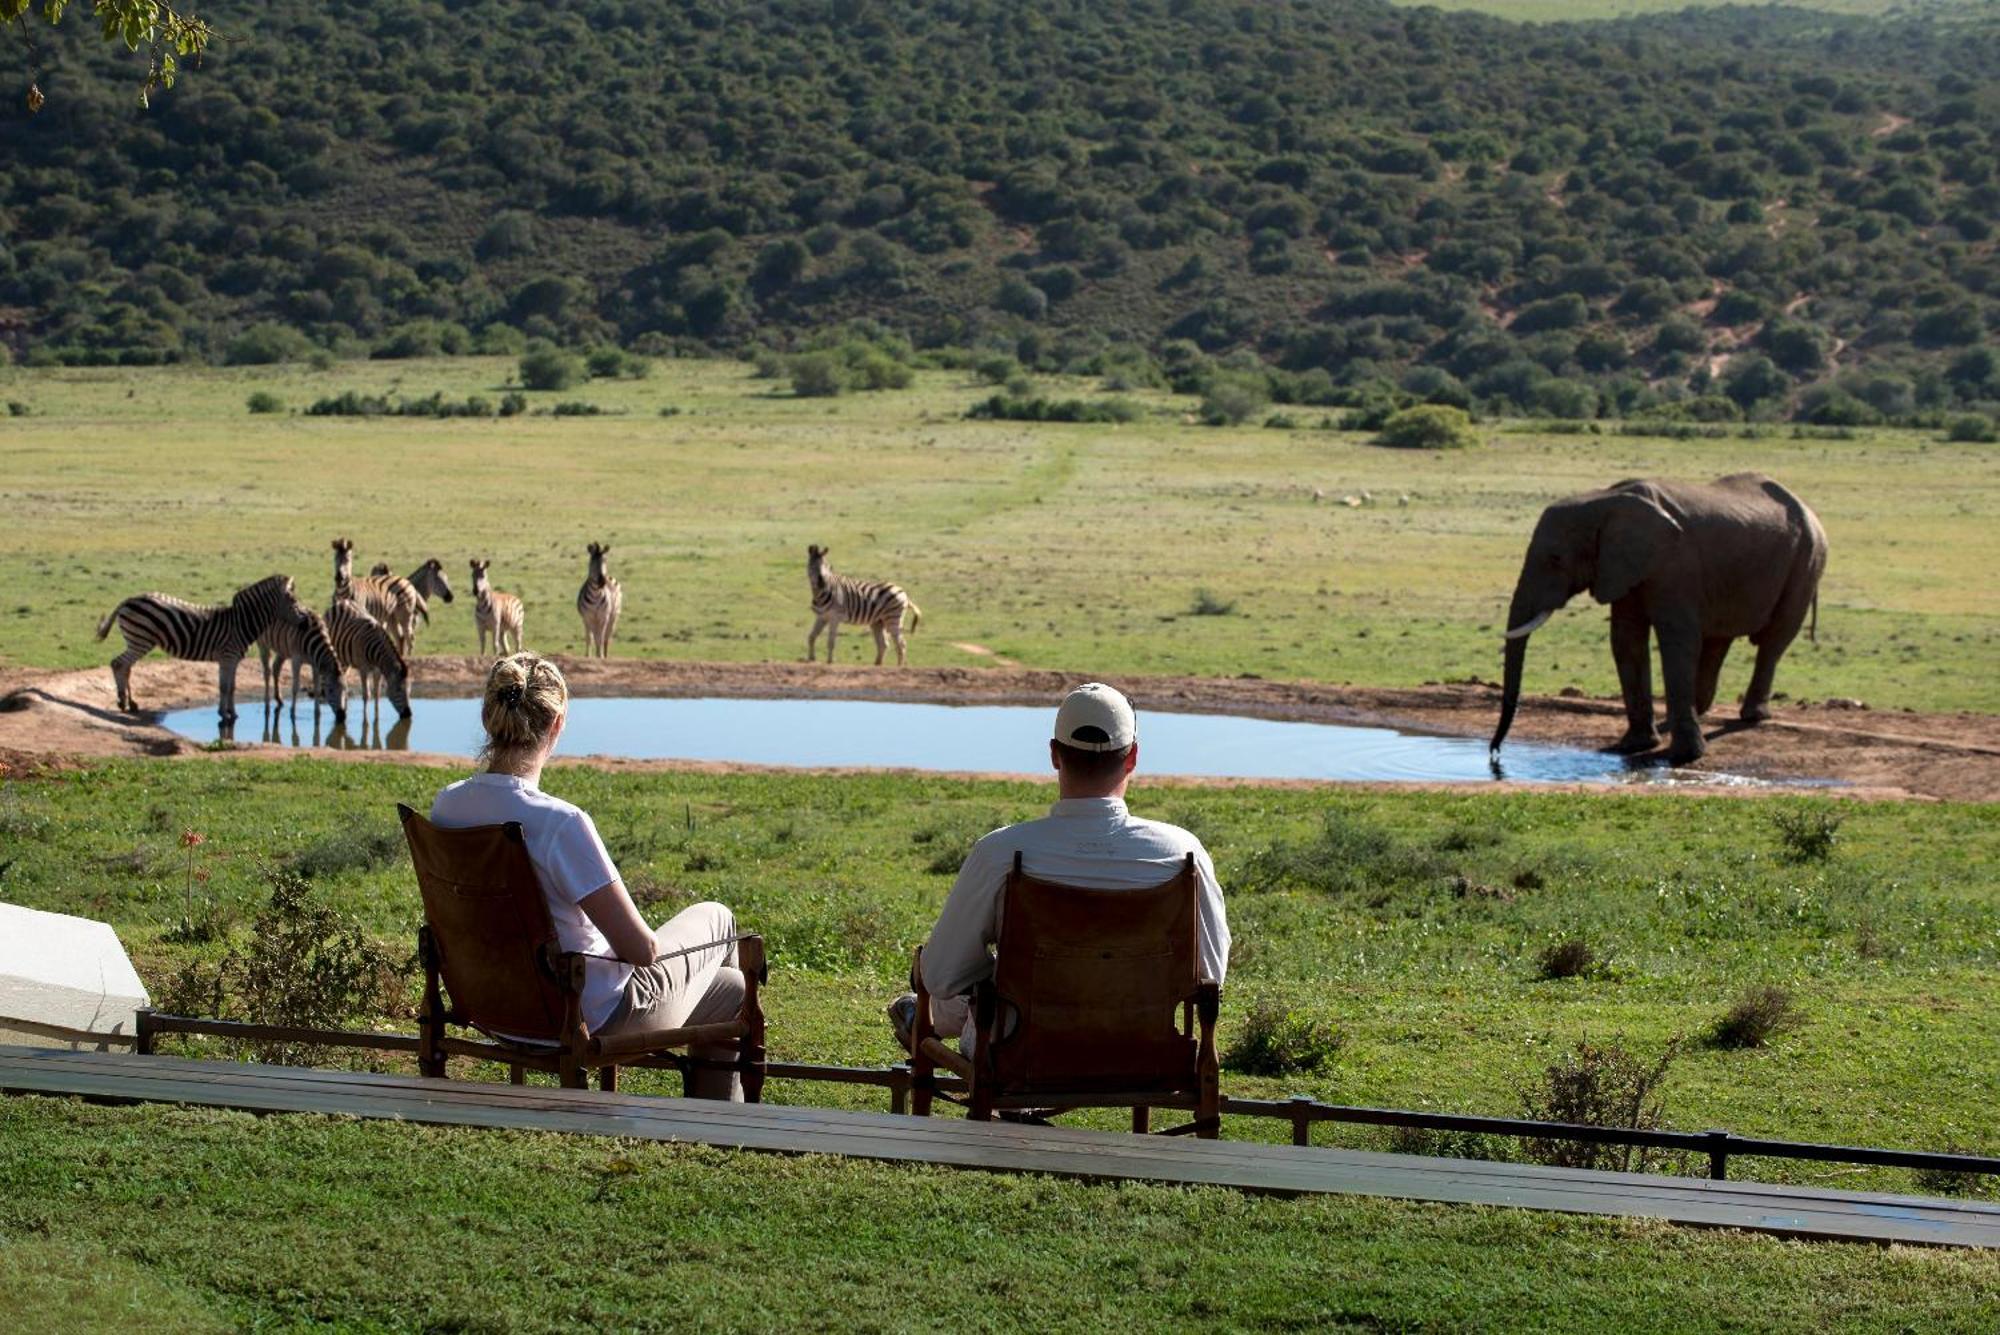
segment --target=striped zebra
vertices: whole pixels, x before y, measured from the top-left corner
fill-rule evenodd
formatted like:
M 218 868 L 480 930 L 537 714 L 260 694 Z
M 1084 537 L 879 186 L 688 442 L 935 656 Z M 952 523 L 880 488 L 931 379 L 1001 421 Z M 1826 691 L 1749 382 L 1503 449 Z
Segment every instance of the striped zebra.
M 883 665 L 888 637 L 894 637 L 899 667 L 907 663 L 903 616 L 906 608 L 910 615 L 910 632 L 914 634 L 921 620 L 920 610 L 902 589 L 893 583 L 861 581 L 833 573 L 827 563 L 828 549 L 809 544 L 808 576 L 815 619 L 808 637 L 808 661 L 814 661 L 816 640 L 823 626 L 827 632 L 827 662 L 833 662 L 836 633 L 842 621 L 867 626 L 873 634 L 877 651 L 876 665 Z
M 371 702 L 377 721 L 382 695 L 387 694 L 399 717 L 407 718 L 412 714 L 407 695 L 408 666 L 386 629 L 353 599 L 337 598 L 330 604 L 324 621 L 340 668 L 355 670 L 359 679 L 362 723 L 368 720 Z
M 479 638 L 479 653 L 485 655 L 489 634 L 492 638 L 496 657 L 521 650 L 524 628 L 524 604 L 518 595 L 493 590 L 487 576 L 490 560 L 471 559 L 470 564 L 476 601 L 475 616 Z
M 275 716 L 283 706 L 283 673 L 288 661 L 291 667 L 291 714 L 295 719 L 302 667 L 311 666 L 314 679 L 313 702 L 316 728 L 322 702 L 331 709 L 336 725 L 345 719 L 346 710 L 342 671 L 322 617 L 308 607 L 298 607 L 294 616 L 276 618 L 257 641 L 264 679 L 264 693 L 268 710 Z
M 608 657 L 610 645 L 622 606 L 622 587 L 618 580 L 607 576 L 606 563 L 610 545 L 589 543 L 589 573 L 577 596 L 577 609 L 583 622 L 587 644 L 586 656 Z
M 237 668 L 253 643 L 279 618 L 289 616 L 298 606 L 291 577 L 275 573 L 238 591 L 227 605 L 200 605 L 160 593 L 145 593 L 124 600 L 98 624 L 96 638 L 103 641 L 115 623 L 126 641 L 126 648 L 110 663 L 121 711 L 138 712 L 140 708 L 130 689 L 131 666 L 156 646 L 176 658 L 218 663 L 219 718 L 226 724 L 237 719 L 234 698 Z
M 371 577 L 385 582 L 398 599 L 414 605 L 414 616 L 409 620 L 409 642 L 400 643 L 399 648 L 407 657 L 411 651 L 417 626 L 429 624 L 428 606 L 431 599 L 441 597 L 445 603 L 454 601 L 454 594 L 443 572 L 442 562 L 431 557 L 406 577 L 394 577 L 387 562 L 378 563 L 371 569 Z
M 427 613 L 422 607 L 423 599 L 409 579 L 385 573 L 356 577 L 353 573 L 353 541 L 344 537 L 333 540 L 335 599 L 350 598 L 387 630 L 401 652 L 407 653 L 413 639 L 415 622 L 420 612 Z M 377 568 L 386 573 L 387 567 Z

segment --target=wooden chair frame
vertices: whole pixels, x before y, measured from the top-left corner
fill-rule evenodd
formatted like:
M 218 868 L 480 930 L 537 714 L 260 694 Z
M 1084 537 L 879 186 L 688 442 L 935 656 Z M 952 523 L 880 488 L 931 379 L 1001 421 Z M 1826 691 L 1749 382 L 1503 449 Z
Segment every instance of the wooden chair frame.
M 1016 1119 L 1041 1123 L 1062 1112 L 1085 1107 L 1130 1107 L 1134 1133 L 1149 1133 L 1151 1108 L 1160 1107 L 1192 1110 L 1195 1119 L 1157 1134 L 1192 1134 L 1211 1140 L 1219 1135 L 1221 1103 L 1215 1031 L 1219 1013 L 1220 985 L 1195 981 L 1193 976 L 1197 947 L 1189 941 L 1187 990 L 1181 1001 L 1180 1035 L 1196 1037 L 1189 1070 L 1164 1072 L 1161 1085 L 1140 1090 L 1010 1090 L 1001 1083 L 997 1068 L 999 1045 L 1008 1039 L 1003 1018 L 1008 1011 L 1032 1007 L 1034 998 L 1004 999 L 991 978 L 976 985 L 972 998 L 976 1043 L 971 1058 L 946 1045 L 935 1030 L 930 1009 L 931 996 L 922 979 L 922 948 L 916 950 L 912 968 L 916 1007 L 911 1056 L 911 1114 L 928 1117 L 934 1097 L 963 1102 L 970 1119 L 988 1121 L 998 1112 L 1016 1113 Z M 957 1076 L 966 1089 L 963 1101 L 942 1092 L 936 1075 L 939 1066 Z M 1190 894 L 1199 894 L 1191 856 L 1174 882 L 1185 879 Z M 1017 853 L 1008 888 L 1025 875 Z
M 694 1070 L 706 1069 L 737 1070 L 746 1102 L 760 1102 L 767 1069 L 765 1020 L 758 991 L 769 979 L 762 937 L 752 934 L 737 939 L 738 964 L 746 983 L 743 1008 L 733 1020 L 594 1036 L 580 1013 L 589 954 L 560 950 L 546 903 L 536 894 L 533 907 L 535 977 L 522 979 L 523 988 L 553 988 L 560 994 L 561 1020 L 557 1036 L 546 1042 L 521 1041 L 490 1032 L 450 1000 L 445 951 L 433 927 L 427 898 L 425 923 L 418 930 L 418 955 L 426 977 L 419 1026 L 418 1068 L 423 1076 L 445 1078 L 447 1057 L 462 1056 L 506 1064 L 512 1084 L 524 1084 L 526 1070 L 553 1072 L 563 1088 L 588 1088 L 588 1071 L 597 1070 L 600 1089 L 615 1091 L 619 1066 L 672 1069 L 682 1073 L 684 1094 Z M 519 854 L 516 876 L 535 879 L 518 822 L 498 826 L 504 840 Z M 738 1052 L 734 1061 L 699 1058 L 676 1048 L 734 1042 Z M 415 861 L 420 856 L 412 822 L 424 819 L 400 803 L 397 808 Z M 485 1037 L 475 1040 L 451 1035 L 450 1026 L 478 1028 Z M 424 888 L 423 864 L 419 859 L 419 885 Z

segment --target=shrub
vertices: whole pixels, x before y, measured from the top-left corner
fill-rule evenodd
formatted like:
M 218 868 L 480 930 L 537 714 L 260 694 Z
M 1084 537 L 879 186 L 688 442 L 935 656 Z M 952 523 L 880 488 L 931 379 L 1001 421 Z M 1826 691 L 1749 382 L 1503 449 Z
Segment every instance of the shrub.
M 1471 420 L 1462 409 L 1442 404 L 1423 404 L 1394 413 L 1383 422 L 1377 442 L 1391 447 L 1429 449 L 1464 448 L 1474 443 Z
M 1013 397 L 998 393 L 974 405 L 967 413 L 967 417 L 976 420 L 1006 420 L 1095 423 L 1123 423 L 1137 420 L 1143 413 L 1138 403 L 1122 398 L 1054 400 L 1040 397 Z
M 1237 605 L 1236 601 L 1219 599 L 1208 590 L 1204 588 L 1196 590 L 1188 614 L 1194 616 L 1221 616 L 1233 614 Z
M 502 417 L 510 417 L 519 415 L 527 411 L 528 401 L 525 395 L 517 392 L 509 392 L 503 396 L 499 406 L 498 415 Z
M 1531 1120 L 1654 1131 L 1665 1125 L 1664 1083 L 1680 1044 L 1670 1040 L 1657 1060 L 1649 1064 L 1616 1042 L 1600 1045 L 1585 1039 L 1543 1071 L 1539 1084 L 1520 1091 L 1525 1115 Z M 1529 1160 L 1554 1166 L 1641 1172 L 1659 1153 L 1643 1147 L 1531 1138 L 1523 1142 L 1522 1150 Z
M 1003 386 L 1022 370 L 1015 358 L 1001 353 L 980 358 L 972 367 L 975 376 L 984 383 Z
M 1824 862 L 1832 855 L 1844 817 L 1838 812 L 1828 809 L 1809 810 L 1781 809 L 1772 814 L 1772 824 L 1779 837 L 1781 858 L 1790 863 Z
M 583 370 L 575 358 L 559 349 L 544 348 L 527 353 L 520 361 L 519 372 L 523 385 L 530 390 L 557 391 L 569 389 L 583 377 Z
M 31 416 L 33 410 L 31 405 L 19 400 L 10 400 L 6 404 L 8 416 L 16 418 Z
M 566 401 L 552 406 L 551 414 L 558 417 L 600 416 L 604 410 L 596 404 L 579 401 Z
M 1593 948 L 1582 938 L 1566 938 L 1551 943 L 1542 950 L 1537 959 L 1538 976 L 1545 980 L 1557 980 L 1583 976 L 1598 967 L 1599 962 Z
M 1979 414 L 1966 414 L 1953 417 L 1947 426 L 1946 439 L 1952 442 L 1981 443 L 1994 443 L 2000 440 L 2000 423 L 1989 417 Z
M 620 378 L 643 379 L 650 373 L 650 363 L 645 359 L 631 354 L 613 345 L 606 345 L 594 349 L 588 354 L 585 364 L 588 376 L 594 379 Z
M 1345 1040 L 1335 1024 L 1301 1013 L 1271 998 L 1256 1001 L 1244 1016 L 1241 1029 L 1223 1054 L 1222 1065 L 1232 1071 L 1246 1075 L 1269 1076 L 1317 1072 L 1332 1064 Z
M 274 394 L 268 391 L 256 391 L 249 395 L 246 401 L 247 410 L 253 414 L 271 414 L 282 413 L 285 408 L 284 402 Z
M 230 341 L 225 348 L 224 361 L 230 365 L 261 365 L 303 360 L 314 352 L 313 346 L 306 336 L 290 326 L 265 321 L 252 326 Z
M 1758 1048 L 1778 1032 L 1796 1025 L 1800 1018 L 1789 991 L 1776 986 L 1760 985 L 1745 991 L 1725 1014 L 1717 1020 L 1709 1036 L 1710 1046 L 1732 1049 Z
M 800 397 L 826 397 L 837 396 L 847 388 L 845 368 L 837 357 L 827 352 L 813 352 L 794 357 L 790 360 L 788 371 L 794 394 Z
M 1268 397 L 1268 388 L 1259 377 L 1237 375 L 1214 378 L 1205 392 L 1198 411 L 1201 421 L 1210 426 L 1238 425 L 1249 419 L 1262 408 Z
M 271 899 L 253 920 L 248 942 L 212 964 L 198 961 L 183 968 L 162 994 L 174 1008 L 271 1025 L 324 1028 L 353 1027 L 402 1009 L 407 967 L 367 937 L 356 920 L 323 902 L 305 877 L 290 868 L 266 870 Z M 253 1048 L 258 1060 L 281 1064 L 309 1065 L 321 1055 L 316 1047 L 294 1043 L 258 1042 Z

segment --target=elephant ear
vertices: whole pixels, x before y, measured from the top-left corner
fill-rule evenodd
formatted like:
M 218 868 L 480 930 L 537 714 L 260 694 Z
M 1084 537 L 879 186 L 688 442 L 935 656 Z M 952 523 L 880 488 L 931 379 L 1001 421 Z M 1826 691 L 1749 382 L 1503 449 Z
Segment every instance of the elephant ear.
M 1606 605 L 1627 596 L 1680 540 L 1683 526 L 1660 505 L 1656 498 L 1644 492 L 1620 492 L 1607 499 L 1600 528 L 1596 569 L 1591 588 L 1593 599 Z

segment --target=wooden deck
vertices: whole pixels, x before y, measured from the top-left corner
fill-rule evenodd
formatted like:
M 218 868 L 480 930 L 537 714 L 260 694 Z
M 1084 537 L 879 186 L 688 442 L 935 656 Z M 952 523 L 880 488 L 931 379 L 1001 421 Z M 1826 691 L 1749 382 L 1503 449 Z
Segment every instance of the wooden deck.
M 1653 1218 L 1684 1224 L 1737 1228 L 1794 1237 L 2000 1248 L 2000 1206 L 1950 1200 L 1227 1141 L 1166 1140 L 1100 1132 L 775 1105 L 727 1105 L 681 1099 L 104 1053 L 0 1046 L 0 1092 L 79 1096 L 100 1101 L 165 1102 L 269 1112 L 309 1112 L 455 1126 L 522 1129 L 688 1143 L 761 1151 L 831 1154 L 894 1162 L 1096 1179 L 1220 1186 L 1272 1194 L 1346 1194 Z

